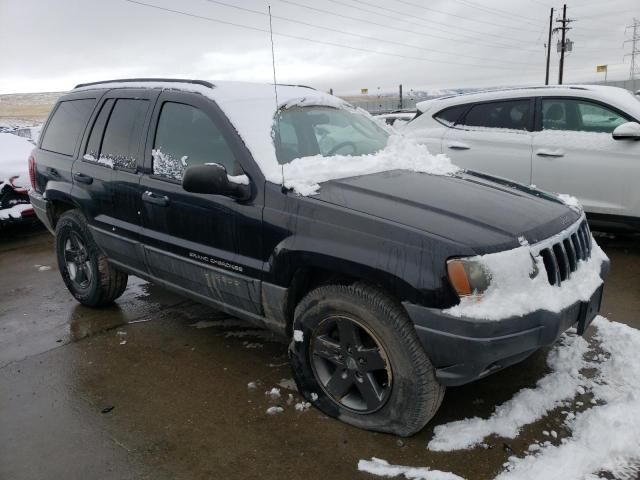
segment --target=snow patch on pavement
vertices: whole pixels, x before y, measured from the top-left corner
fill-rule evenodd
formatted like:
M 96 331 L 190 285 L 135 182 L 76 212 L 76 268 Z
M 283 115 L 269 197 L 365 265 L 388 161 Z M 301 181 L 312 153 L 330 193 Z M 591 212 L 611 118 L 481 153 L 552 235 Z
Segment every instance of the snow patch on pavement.
M 582 337 L 572 336 L 565 334 L 558 345 L 554 347 L 546 361 L 552 372 L 539 380 L 535 387 L 521 390 L 512 399 L 497 407 L 489 419 L 483 419 L 479 417 L 452 422 L 434 427 L 434 436 L 427 446 L 432 451 L 447 451 L 470 448 L 482 442 L 485 437 L 494 434 L 507 438 L 514 438 L 520 433 L 520 428 L 541 418 L 549 411 L 561 405 L 561 403 L 574 397 L 579 386 L 587 380 L 579 371 L 587 365 L 583 357 L 588 350 L 588 344 Z
M 500 480 L 530 480 L 543 478 L 547 480 L 573 480 L 596 478 L 595 474 L 602 471 L 611 472 L 617 479 L 630 480 L 638 478 L 640 471 L 640 365 L 636 359 L 640 348 L 640 330 L 599 317 L 594 321 L 597 331 L 595 339 L 607 354 L 597 356 L 596 361 L 588 362 L 586 366 L 597 370 L 595 377 L 589 379 L 586 388 L 592 393 L 597 404 L 564 421 L 573 434 L 560 445 L 546 445 L 533 455 L 522 458 L 511 458 L 507 470 L 496 478 Z
M 483 438 L 493 434 L 508 438 L 517 436 L 521 427 L 541 418 L 552 409 L 579 395 L 590 394 L 594 397 L 586 410 L 574 412 L 565 411 L 564 425 L 570 434 L 557 445 L 548 440 L 530 444 L 521 457 L 511 456 L 495 480 L 588 480 L 602 478 L 601 473 L 607 472 L 618 480 L 633 480 L 640 477 L 640 367 L 637 358 L 640 347 L 640 330 L 598 316 L 593 323 L 597 331 L 589 344 L 581 337 L 565 334 L 559 344 L 549 354 L 548 362 L 551 372 L 540 380 L 534 388 L 521 390 L 511 400 L 497 407 L 489 419 L 474 418 L 438 426 L 434 430 L 434 437 L 427 447 L 432 450 L 449 451 L 480 445 Z M 370 461 L 360 460 L 358 469 L 375 475 L 391 477 L 403 475 L 409 479 L 461 479 L 454 474 L 426 469 L 392 465 L 385 461 L 374 458 Z M 558 433 L 554 430 L 544 430 L 544 435 L 557 441 Z
M 390 465 L 387 461 L 373 457 L 371 460 L 360 460 L 358 463 L 358 470 L 364 472 L 383 477 L 396 477 L 402 475 L 407 479 L 412 480 L 465 480 L 461 477 L 449 472 L 444 472 L 427 468 L 420 468 L 396 465 Z
M 275 415 L 284 412 L 284 408 L 279 406 L 272 406 L 267 409 L 266 412 L 269 415 Z

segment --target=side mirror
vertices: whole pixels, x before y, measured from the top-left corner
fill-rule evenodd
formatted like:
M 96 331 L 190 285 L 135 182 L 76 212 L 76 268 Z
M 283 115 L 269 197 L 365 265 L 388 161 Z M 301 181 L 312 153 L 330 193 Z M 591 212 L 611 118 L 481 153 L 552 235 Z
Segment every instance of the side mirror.
M 640 140 L 640 124 L 635 122 L 628 122 L 620 125 L 613 130 L 612 135 L 615 140 Z
M 201 165 L 195 165 L 187 168 L 182 179 L 182 185 L 183 189 L 191 193 L 212 194 L 222 195 L 242 200 L 248 199 L 251 195 L 251 191 L 247 177 L 243 175 L 238 177 L 229 177 L 224 166 L 216 163 Z

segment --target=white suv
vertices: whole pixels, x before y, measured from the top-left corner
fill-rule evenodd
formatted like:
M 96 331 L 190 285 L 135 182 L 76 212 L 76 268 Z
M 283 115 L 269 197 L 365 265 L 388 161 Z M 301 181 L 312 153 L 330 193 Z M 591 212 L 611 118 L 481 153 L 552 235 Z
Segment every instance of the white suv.
M 625 227 L 640 231 L 640 114 L 640 100 L 630 92 L 621 88 L 600 86 L 559 86 L 555 87 L 534 87 L 491 91 L 445 97 L 418 103 L 419 115 L 403 129 L 403 133 L 427 145 L 433 153 L 445 153 L 459 166 L 511 179 L 524 184 L 535 184 L 539 189 L 572 194 L 579 199 L 593 224 L 602 227 Z

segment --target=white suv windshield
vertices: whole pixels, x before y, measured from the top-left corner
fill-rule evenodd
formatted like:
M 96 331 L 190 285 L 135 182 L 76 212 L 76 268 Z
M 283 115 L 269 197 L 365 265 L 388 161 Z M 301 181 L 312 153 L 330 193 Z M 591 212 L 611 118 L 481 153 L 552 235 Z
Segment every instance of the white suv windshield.
M 342 109 L 319 106 L 306 106 L 290 108 L 280 111 L 274 123 L 274 134 L 278 163 L 283 164 L 290 163 L 293 159 L 317 155 L 327 156 L 340 155 L 347 155 L 356 156 L 370 154 L 377 152 L 386 146 L 389 134 L 372 120 L 361 114 Z

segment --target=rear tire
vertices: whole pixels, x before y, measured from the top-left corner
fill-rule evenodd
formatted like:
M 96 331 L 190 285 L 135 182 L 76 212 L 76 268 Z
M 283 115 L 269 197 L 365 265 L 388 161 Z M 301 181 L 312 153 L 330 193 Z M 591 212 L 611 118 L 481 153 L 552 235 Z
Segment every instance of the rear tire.
M 106 256 L 99 248 L 93 239 L 84 216 L 77 210 L 69 210 L 62 215 L 56 225 L 55 238 L 58 267 L 66 286 L 70 292 L 81 304 L 92 307 L 108 306 L 126 290 L 128 275 L 109 264 Z
M 437 382 L 434 369 L 419 341 L 413 325 L 401 306 L 381 290 L 364 284 L 322 286 L 308 293 L 297 306 L 294 316 L 294 335 L 289 351 L 294 378 L 301 393 L 306 399 L 326 414 L 360 428 L 406 436 L 412 435 L 422 429 L 435 414 L 443 399 L 445 388 Z

